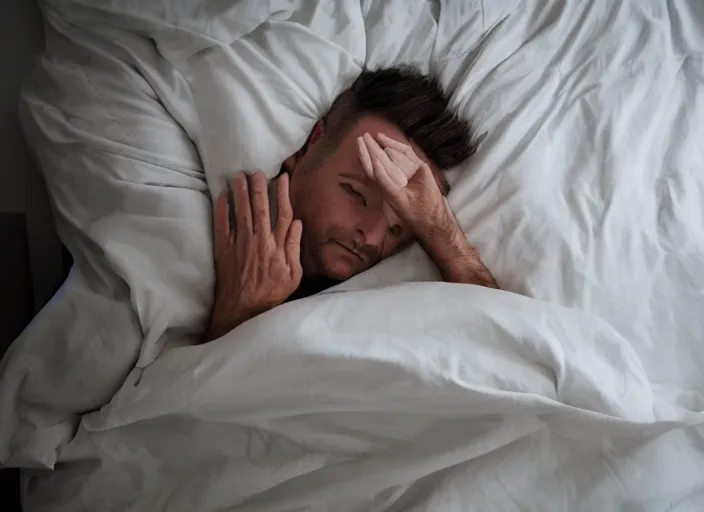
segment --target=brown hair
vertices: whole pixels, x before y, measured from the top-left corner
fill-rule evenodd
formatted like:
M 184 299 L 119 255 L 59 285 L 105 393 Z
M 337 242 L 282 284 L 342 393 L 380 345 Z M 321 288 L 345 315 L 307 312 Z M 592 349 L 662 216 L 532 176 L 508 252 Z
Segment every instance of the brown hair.
M 397 67 L 372 71 L 364 70 L 351 86 L 338 96 L 323 120 L 328 143 L 336 146 L 348 130 L 364 115 L 376 115 L 398 126 L 410 140 L 414 141 L 440 169 L 445 170 L 459 165 L 474 154 L 476 147 L 472 139 L 469 122 L 460 119 L 449 105 L 449 99 L 435 78 L 423 74 L 411 67 Z

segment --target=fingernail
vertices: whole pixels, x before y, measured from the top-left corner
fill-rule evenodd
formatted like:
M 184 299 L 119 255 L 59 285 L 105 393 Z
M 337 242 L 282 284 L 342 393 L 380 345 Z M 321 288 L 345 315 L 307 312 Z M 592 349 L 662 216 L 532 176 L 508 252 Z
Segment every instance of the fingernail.
M 364 141 L 362 138 L 363 137 L 358 137 L 357 142 L 358 148 L 362 156 L 364 156 L 366 148 Z
M 408 180 L 404 174 L 398 175 L 397 173 L 396 180 L 396 181 L 400 188 L 405 188 L 408 184 Z

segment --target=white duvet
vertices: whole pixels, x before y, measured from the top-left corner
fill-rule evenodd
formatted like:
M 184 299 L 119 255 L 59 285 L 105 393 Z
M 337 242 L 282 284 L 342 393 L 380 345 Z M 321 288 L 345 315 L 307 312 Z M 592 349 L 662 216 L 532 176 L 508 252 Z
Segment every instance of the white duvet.
M 217 1 L 169 2 L 50 0 L 43 5 L 47 21 L 47 51 L 20 98 L 24 128 L 45 172 L 63 238 L 77 261 L 69 281 L 10 349 L 0 365 L 0 464 L 24 467 L 24 505 L 27 511 L 528 510 L 704 510 L 704 136 L 704 5 L 699 0 L 559 1 Z M 327 293 L 275 309 L 207 345 L 193 345 L 206 324 L 213 283 L 209 197 L 234 170 L 261 168 L 270 174 L 302 144 L 311 126 L 362 69 L 408 62 L 435 73 L 453 94 L 453 102 L 483 138 L 477 155 L 455 175 L 450 204 L 504 291 L 438 283 L 436 271 L 419 248 L 412 248 Z

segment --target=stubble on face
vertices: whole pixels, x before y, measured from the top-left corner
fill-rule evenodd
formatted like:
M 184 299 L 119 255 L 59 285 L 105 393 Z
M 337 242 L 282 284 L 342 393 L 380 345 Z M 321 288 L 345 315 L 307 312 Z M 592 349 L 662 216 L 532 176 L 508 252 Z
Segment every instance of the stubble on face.
M 340 211 L 334 200 L 340 201 L 338 178 L 344 174 L 353 175 L 359 172 L 359 179 L 363 181 L 367 178 L 360 161 L 356 163 L 357 153 L 356 138 L 365 132 L 374 133 L 382 132 L 399 140 L 405 140 L 398 128 L 383 120 L 369 115 L 358 120 L 339 140 L 326 138 L 331 134 L 326 133 L 306 150 L 292 174 L 292 201 L 295 216 L 303 221 L 303 230 L 301 246 L 301 260 L 306 278 L 321 275 L 333 276 L 346 279 L 369 268 L 396 249 L 392 244 L 407 244 L 399 239 L 391 240 L 387 246 L 387 240 L 379 247 L 364 246 L 366 235 L 357 233 L 355 219 L 357 210 Z M 356 261 L 343 249 L 339 250 L 333 245 L 341 245 L 361 257 Z

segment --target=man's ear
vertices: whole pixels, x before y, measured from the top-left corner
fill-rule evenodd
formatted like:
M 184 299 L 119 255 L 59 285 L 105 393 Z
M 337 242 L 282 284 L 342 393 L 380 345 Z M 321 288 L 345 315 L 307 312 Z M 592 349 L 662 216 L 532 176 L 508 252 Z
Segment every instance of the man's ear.
M 314 126 L 304 146 L 293 155 L 285 160 L 283 164 L 284 169 L 289 173 L 293 173 L 305 154 L 309 151 L 310 147 L 320 140 L 324 134 L 324 126 L 322 120 L 319 120 Z
M 324 128 L 323 121 L 319 120 L 315 125 L 310 133 L 309 138 L 304 148 L 310 145 L 314 144 L 323 137 L 324 133 Z

